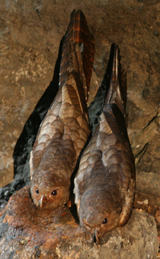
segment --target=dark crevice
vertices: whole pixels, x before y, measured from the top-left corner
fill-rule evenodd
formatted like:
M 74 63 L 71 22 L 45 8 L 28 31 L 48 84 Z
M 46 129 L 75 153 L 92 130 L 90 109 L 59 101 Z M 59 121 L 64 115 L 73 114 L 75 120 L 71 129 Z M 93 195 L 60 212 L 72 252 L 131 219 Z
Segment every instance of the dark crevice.
M 53 78 L 50 84 L 38 102 L 34 110 L 27 121 L 19 138 L 15 147 L 13 156 L 14 160 L 14 174 L 15 176 L 20 173 L 19 170 L 19 166 L 22 165 L 21 172 L 22 174 L 24 162 L 29 160 L 29 158 L 30 152 L 34 143 L 40 124 L 45 116 L 48 110 L 58 91 L 59 87 L 59 73 L 60 63 L 62 51 L 62 43 L 63 39 L 62 38 L 60 45 L 59 52 L 57 60 L 55 67 L 54 74 Z
M 27 121 L 19 138 L 16 144 L 13 155 L 14 161 L 14 176 L 15 178 L 13 182 L 6 186 L 0 189 L 0 206 L 5 200 L 7 201 L 12 194 L 16 191 L 24 186 L 29 185 L 30 180 L 29 163 L 30 152 L 35 141 L 36 137 L 40 124 L 45 116 L 59 89 L 59 74 L 60 64 L 62 52 L 62 47 L 64 36 L 60 43 L 59 51 L 58 56 L 55 67 L 53 78 L 48 87 L 45 91 L 43 95 L 38 102 L 35 108 Z
M 99 120 L 99 115 L 101 114 L 104 104 L 105 98 L 107 94 L 109 87 L 111 77 L 113 58 L 114 52 L 114 48 L 115 44 L 112 44 L 110 52 L 110 55 L 108 63 L 104 77 L 100 86 L 95 97 L 93 102 L 90 105 L 88 110 L 90 123 L 92 130 L 92 132 L 93 134 L 98 124 Z
M 149 143 L 147 142 L 137 155 L 134 157 L 136 158 L 140 157 L 139 158 L 137 163 L 139 163 L 144 154 L 145 154 L 146 150 L 147 147 Z
M 146 129 L 158 116 L 158 112 L 156 115 L 156 116 L 153 117 L 148 123 L 142 130 L 142 131 Z

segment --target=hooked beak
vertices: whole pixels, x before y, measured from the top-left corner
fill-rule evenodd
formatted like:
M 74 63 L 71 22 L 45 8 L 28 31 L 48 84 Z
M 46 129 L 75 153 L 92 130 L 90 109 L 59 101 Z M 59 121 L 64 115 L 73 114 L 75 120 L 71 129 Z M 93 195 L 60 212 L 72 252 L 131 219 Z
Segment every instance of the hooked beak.
M 94 236 L 95 241 L 99 244 L 100 244 L 100 240 L 97 229 L 95 229 Z
M 91 232 L 91 234 L 95 243 L 97 242 L 100 246 L 100 239 L 102 235 L 100 234 L 102 233 L 98 233 L 98 229 L 93 230 L 95 229 L 93 227 L 91 231 L 90 227 L 86 220 L 84 218 L 83 221 L 85 224 L 87 229 L 89 230 L 90 228 Z
M 41 210 L 43 206 L 44 196 L 44 195 L 42 195 L 40 201 L 40 208 Z

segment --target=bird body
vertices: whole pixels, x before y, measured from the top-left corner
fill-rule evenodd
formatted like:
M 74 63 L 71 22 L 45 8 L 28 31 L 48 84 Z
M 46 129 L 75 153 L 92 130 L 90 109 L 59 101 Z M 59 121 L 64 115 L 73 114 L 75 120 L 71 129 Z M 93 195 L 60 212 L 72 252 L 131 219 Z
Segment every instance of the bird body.
M 40 126 L 38 134 L 30 156 L 30 167 L 31 185 L 30 189 L 32 198 L 37 207 L 53 208 L 54 209 L 65 204 L 69 197 L 70 179 L 71 175 L 74 170 L 78 157 L 89 135 L 90 131 L 87 108 L 87 101 L 94 54 L 94 40 L 90 33 L 84 16 L 81 11 L 73 12 L 72 14 L 70 23 L 63 41 L 62 54 L 59 79 L 60 89 L 56 96 Z
M 125 115 L 126 97 L 126 89 L 121 86 L 119 82 L 119 76 L 118 72 L 119 66 L 119 58 L 118 47 L 115 45 L 111 80 L 103 109 L 103 110 L 100 116 L 99 124 L 95 132 L 88 145 L 84 151 L 80 161 L 79 169 L 74 181 L 75 185 L 74 191 L 75 195 L 75 203 L 76 203 L 81 227 L 88 229 L 92 234 L 94 233 L 98 242 L 104 233 L 112 230 L 117 226 L 122 226 L 128 221 L 132 207 L 135 187 L 135 172 L 134 159 L 127 134 L 124 115 Z

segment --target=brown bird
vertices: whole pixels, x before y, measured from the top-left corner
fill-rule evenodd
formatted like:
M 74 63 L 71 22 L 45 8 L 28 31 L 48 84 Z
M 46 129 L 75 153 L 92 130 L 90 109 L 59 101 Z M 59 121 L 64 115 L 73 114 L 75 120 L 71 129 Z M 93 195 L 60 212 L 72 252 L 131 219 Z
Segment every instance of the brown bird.
M 78 157 L 87 139 L 90 132 L 87 107 L 87 102 L 94 55 L 94 41 L 92 35 L 90 34 L 84 14 L 80 10 L 71 14 L 71 20 L 66 33 L 63 44 L 59 79 L 60 89 L 50 107 L 47 114 L 40 126 L 36 140 L 30 155 L 30 168 L 31 184 L 30 189 L 32 198 L 36 206 L 42 208 L 42 207 L 54 209 L 65 204 L 69 197 L 70 179 L 71 175 L 74 170 Z
M 123 84 L 120 84 L 119 75 L 119 53 L 118 46 L 114 46 L 113 65 L 111 79 L 103 110 L 100 116 L 99 124 L 94 134 L 82 155 L 80 162 L 79 170 L 74 180 L 75 186 L 74 190 L 76 203 L 81 227 L 88 229 L 96 239 L 99 244 L 100 239 L 104 233 L 112 230 L 117 226 L 123 226 L 128 221 L 131 211 L 134 197 L 135 185 L 135 167 L 134 160 L 126 129 L 125 121 L 126 93 L 126 89 Z

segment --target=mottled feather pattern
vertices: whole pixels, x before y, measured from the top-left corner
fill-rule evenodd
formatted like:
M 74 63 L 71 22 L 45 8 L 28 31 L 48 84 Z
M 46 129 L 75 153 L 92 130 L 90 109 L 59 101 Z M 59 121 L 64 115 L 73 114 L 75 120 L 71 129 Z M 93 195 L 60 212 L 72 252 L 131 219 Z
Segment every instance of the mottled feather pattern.
M 86 80 L 85 85 L 86 85 L 85 94 L 86 99 L 88 100 L 88 96 L 90 83 L 91 76 L 93 64 L 95 49 L 94 39 L 90 32 L 84 15 L 82 12 L 79 11 L 76 13 L 73 12 L 72 16 L 74 16 L 74 20 L 72 18 L 68 28 L 68 32 L 64 43 L 63 46 L 64 51 L 63 51 L 61 64 L 60 75 L 60 85 L 63 86 L 63 85 L 66 80 L 68 69 L 70 67 L 72 67 L 75 62 L 74 61 L 73 62 L 74 58 L 73 54 L 71 59 L 71 53 L 68 49 L 69 43 L 72 39 L 73 42 L 78 42 L 80 46 L 83 43 L 82 47 L 83 55 L 82 59 L 83 65 L 83 69 L 85 76 Z M 82 79 L 83 73 L 81 73 L 81 80 L 84 84 L 84 80 Z M 76 73 L 79 68 L 78 67 L 79 66 L 74 66 L 77 67 L 77 68 Z
M 74 12 L 71 17 L 71 21 L 69 25 L 63 42 L 59 81 L 60 83 L 60 89 L 51 105 L 49 110 L 40 126 L 35 143 L 32 150 L 30 158 L 31 184 L 31 194 L 34 202 L 37 207 L 54 208 L 64 205 L 69 197 L 70 178 L 74 170 L 79 155 L 88 138 L 90 131 L 86 99 L 86 85 L 89 84 L 93 62 L 93 55 L 94 51 L 92 51 L 92 62 L 90 51 L 86 52 L 90 40 L 93 48 L 93 39 L 90 33 L 84 16 L 81 11 Z M 87 69 L 84 64 L 84 60 L 90 65 Z M 81 44 L 83 44 L 83 48 L 81 50 Z
M 127 133 L 125 122 L 126 91 L 122 90 L 119 81 L 119 73 L 118 69 L 119 61 L 118 47 L 114 46 L 114 51 L 112 75 L 111 80 L 104 107 L 100 117 L 99 124 L 93 136 L 85 150 L 80 161 L 80 164 L 78 172 L 75 178 L 75 186 L 74 190 L 76 203 L 80 221 L 80 225 L 94 233 L 98 242 L 104 233 L 111 230 L 117 226 L 123 226 L 128 220 L 132 209 L 135 186 L 135 173 L 134 158 L 131 149 Z
M 56 209 L 64 205 L 69 198 L 70 178 L 75 168 L 80 153 L 86 142 L 90 132 L 87 105 L 94 53 L 94 40 L 92 35 L 91 35 L 84 16 L 81 11 L 74 11 L 71 16 L 71 20 L 63 41 L 62 54 L 60 69 L 59 80 L 60 89 L 47 114 L 40 126 L 38 134 L 30 156 L 31 192 L 32 199 L 37 207 L 48 209 Z M 75 188 L 74 186 L 75 199 L 81 227 L 85 228 L 91 232 L 95 236 L 98 243 L 105 232 L 110 231 L 118 226 L 123 226 L 129 219 L 133 203 L 135 187 L 135 170 L 134 159 L 128 137 L 125 120 L 126 112 L 126 99 L 127 93 L 125 79 L 125 73 L 120 70 L 119 53 L 118 46 L 114 46 L 114 51 L 111 80 L 97 128 L 88 145 L 84 151 L 81 158 L 78 172 L 75 178 Z M 120 73 L 122 72 L 122 76 L 120 81 Z

